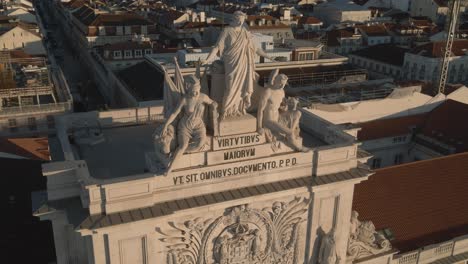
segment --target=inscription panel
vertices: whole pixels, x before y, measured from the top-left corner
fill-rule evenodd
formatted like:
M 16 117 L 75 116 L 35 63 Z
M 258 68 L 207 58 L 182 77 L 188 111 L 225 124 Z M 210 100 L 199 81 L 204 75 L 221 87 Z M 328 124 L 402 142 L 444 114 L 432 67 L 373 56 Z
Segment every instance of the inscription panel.
M 232 148 L 236 148 L 255 145 L 262 144 L 266 142 L 264 135 L 261 135 L 257 133 L 247 133 L 249 134 L 236 135 L 221 137 L 213 138 L 212 141 L 213 150 L 220 150 Z
M 246 160 L 271 156 L 274 152 L 275 154 L 293 151 L 292 149 L 284 145 L 279 149 L 273 150 L 272 145 L 267 143 L 267 144 L 246 147 L 242 148 L 228 149 L 212 152 L 207 152 L 207 164 L 210 165 Z
M 203 168 L 204 169 L 191 170 L 180 172 L 171 177 L 171 182 L 166 182 L 168 177 L 158 177 L 157 180 L 162 180 L 154 186 L 167 186 L 166 184 L 174 186 L 193 184 L 198 184 L 210 182 L 216 180 L 221 180 L 224 178 L 259 173 L 295 167 L 301 165 L 310 164 L 312 159 L 312 152 L 307 153 L 295 153 L 284 155 L 270 157 L 230 164 L 226 164 Z

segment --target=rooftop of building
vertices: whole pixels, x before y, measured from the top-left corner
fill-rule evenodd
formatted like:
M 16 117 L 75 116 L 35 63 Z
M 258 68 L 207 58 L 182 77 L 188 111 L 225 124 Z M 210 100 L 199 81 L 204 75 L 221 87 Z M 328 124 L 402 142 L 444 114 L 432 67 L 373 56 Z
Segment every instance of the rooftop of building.
M 103 46 L 103 50 L 113 51 L 120 50 L 126 50 L 145 49 L 152 49 L 152 45 L 150 41 L 123 41 L 125 42 L 121 42 L 110 44 Z
M 379 169 L 368 180 L 356 185 L 354 193 L 353 207 L 359 214 L 360 219 L 367 220 L 372 220 L 377 230 L 387 229 L 393 234 L 394 239 L 390 241 L 394 247 L 402 252 L 408 252 L 428 245 L 447 241 L 459 236 L 468 234 L 468 208 L 463 201 L 468 200 L 468 178 L 466 172 L 468 168 L 468 153 L 463 153 L 432 159 Z
M 48 138 L 40 137 L 42 138 L 8 138 L 0 137 L 0 157 L 5 158 L 24 158 L 29 159 L 46 161 L 50 160 L 50 156 L 48 144 Z
M 86 5 L 85 5 L 72 12 L 74 17 L 86 26 L 92 26 L 96 27 L 101 26 L 134 26 L 149 25 L 153 24 L 150 21 L 139 15 L 131 13 L 118 14 L 104 13 L 96 13 L 93 9 Z
M 394 117 L 415 115 L 420 113 L 424 113 L 431 110 L 437 106 L 439 102 L 445 99 L 444 95 L 434 97 L 421 93 L 421 86 L 418 85 L 405 87 L 401 87 L 389 84 L 382 84 L 387 95 L 383 97 L 370 97 L 370 99 L 360 99 L 343 103 L 313 103 L 308 110 L 313 113 L 335 124 L 352 123 L 361 123 L 382 118 L 390 118 Z M 372 90 L 368 92 L 372 93 Z
M 436 140 L 454 148 L 456 152 L 464 152 L 468 151 L 468 123 L 464 121 L 468 113 L 468 105 L 454 100 L 446 100 L 431 111 L 425 113 L 394 118 L 380 119 L 358 124 L 361 129 L 358 133 L 358 140 L 363 141 L 405 135 L 414 132 Z
M 298 24 L 301 25 L 307 24 L 310 25 L 315 25 L 322 24 L 322 21 L 319 19 L 315 17 L 309 16 L 303 16 L 298 19 Z
M 403 66 L 404 61 L 405 53 L 409 51 L 409 49 L 399 47 L 393 44 L 378 44 L 380 45 L 375 45 L 367 48 L 355 51 L 350 54 L 373 60 L 398 66 Z
M 439 58 L 443 57 L 443 52 L 445 44 L 444 42 L 431 42 L 414 48 L 409 51 L 410 53 L 426 57 L 435 58 Z M 468 56 L 468 40 L 454 40 L 451 52 L 452 56 Z
M 366 8 L 351 1 L 347 0 L 338 0 L 334 1 L 331 1 L 323 2 L 317 5 L 316 7 L 334 8 L 335 9 L 342 11 L 370 11 Z
M 162 85 L 164 81 L 164 77 L 160 70 L 156 69 L 152 64 L 146 61 L 143 61 L 120 71 L 117 75 L 125 84 L 128 90 L 140 101 L 163 100 L 163 92 Z
M 376 24 L 378 25 L 360 25 L 355 27 L 357 28 L 364 32 L 367 36 L 374 37 L 385 36 L 389 36 L 389 35 L 385 26 L 381 24 Z
M 340 46 L 341 44 L 339 40 L 343 38 L 361 37 L 361 35 L 355 28 L 351 27 L 345 27 L 347 28 L 335 29 L 326 32 L 327 44 L 329 46 Z

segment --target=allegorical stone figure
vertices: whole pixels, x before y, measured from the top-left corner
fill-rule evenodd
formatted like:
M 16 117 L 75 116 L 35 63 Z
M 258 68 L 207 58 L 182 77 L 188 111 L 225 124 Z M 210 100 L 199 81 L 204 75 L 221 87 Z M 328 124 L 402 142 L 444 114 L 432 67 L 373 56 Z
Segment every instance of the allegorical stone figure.
M 330 232 L 323 237 L 322 240 L 319 252 L 318 263 L 321 264 L 337 264 L 340 262 L 340 258 L 337 252 L 336 246 L 335 229 L 333 228 Z
M 257 129 L 258 133 L 262 134 L 266 132 L 266 129 L 278 135 L 284 136 L 289 144 L 297 151 L 308 151 L 308 149 L 303 147 L 302 140 L 299 135 L 299 123 L 301 114 L 297 109 L 297 101 L 293 99 L 290 101 L 285 110 L 282 117 L 280 115 L 280 110 L 285 97 L 284 87 L 285 87 L 288 81 L 288 77 L 284 74 L 279 74 L 278 68 L 271 73 L 269 83 L 266 84 L 260 95 L 257 112 Z
M 218 55 L 224 63 L 225 75 L 225 88 L 223 100 L 223 104 L 221 108 L 221 118 L 245 114 L 251 103 L 250 99 L 254 88 L 254 83 L 256 79 L 255 66 L 255 56 L 258 55 L 273 60 L 273 58 L 267 55 L 262 49 L 257 47 L 253 41 L 252 36 L 244 24 L 247 15 L 240 11 L 236 11 L 232 21 L 229 26 L 225 27 L 221 33 L 214 47 L 206 59 L 207 63 L 211 61 Z
M 300 135 L 300 120 L 302 113 L 298 109 L 299 99 L 292 97 L 285 99 L 286 106 L 284 110 L 280 112 L 279 122 L 283 127 L 287 129 L 289 133 L 285 135 L 287 140 L 298 150 L 304 150 L 304 147 L 302 145 L 302 139 Z
M 200 92 L 201 87 L 200 82 L 196 76 L 192 75 L 185 81 L 187 91 L 172 114 L 169 116 L 164 125 L 161 134 L 161 138 L 164 138 L 169 131 L 168 128 L 177 117 L 183 112 L 181 119 L 178 121 L 177 132 L 177 141 L 178 145 L 174 155 L 168 167 L 167 173 L 171 173 L 173 164 L 180 158 L 187 149 L 191 140 L 195 143 L 194 151 L 196 151 L 201 149 L 206 143 L 206 128 L 203 119 L 205 105 L 210 105 L 214 116 L 217 112 L 217 103 L 204 94 Z
M 263 93 L 261 93 L 260 99 L 257 111 L 257 129 L 260 134 L 264 134 L 264 128 L 269 128 L 273 126 L 277 126 L 279 119 L 279 110 L 285 96 L 284 88 L 288 81 L 288 77 L 284 74 L 278 74 L 278 70 L 274 70 L 271 74 L 269 83 L 264 87 Z

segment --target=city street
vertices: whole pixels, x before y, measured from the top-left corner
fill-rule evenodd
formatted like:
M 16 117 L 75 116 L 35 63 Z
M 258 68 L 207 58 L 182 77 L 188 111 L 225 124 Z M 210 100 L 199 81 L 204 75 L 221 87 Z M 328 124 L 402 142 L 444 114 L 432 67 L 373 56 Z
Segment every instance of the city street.
M 54 23 L 52 15 L 47 10 L 47 8 L 41 8 L 39 13 L 46 29 L 44 33 L 45 39 L 44 41 L 49 53 L 53 56 L 58 66 L 60 66 L 69 84 L 70 90 L 74 99 L 75 111 L 90 111 L 103 108 L 104 104 L 104 100 L 92 80 L 86 68 L 79 59 L 80 56 L 74 51 L 72 46 L 68 39 L 66 39 L 62 28 L 58 24 Z

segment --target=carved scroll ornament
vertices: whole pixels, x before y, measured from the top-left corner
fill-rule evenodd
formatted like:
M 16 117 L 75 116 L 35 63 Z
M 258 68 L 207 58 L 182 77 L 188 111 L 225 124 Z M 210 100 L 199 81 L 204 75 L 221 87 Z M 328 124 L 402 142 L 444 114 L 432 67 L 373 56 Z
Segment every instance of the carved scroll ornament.
M 242 263 L 261 264 L 299 264 L 298 237 L 300 233 L 301 223 L 305 221 L 305 213 L 310 200 L 301 198 L 296 198 L 289 202 L 274 202 L 271 207 L 260 210 L 252 208 L 247 204 L 226 209 L 224 215 L 214 219 L 203 220 L 201 217 L 181 224 L 170 223 L 172 229 L 167 232 L 160 232 L 164 237 L 159 240 L 167 244 L 167 264 L 238 264 Z

